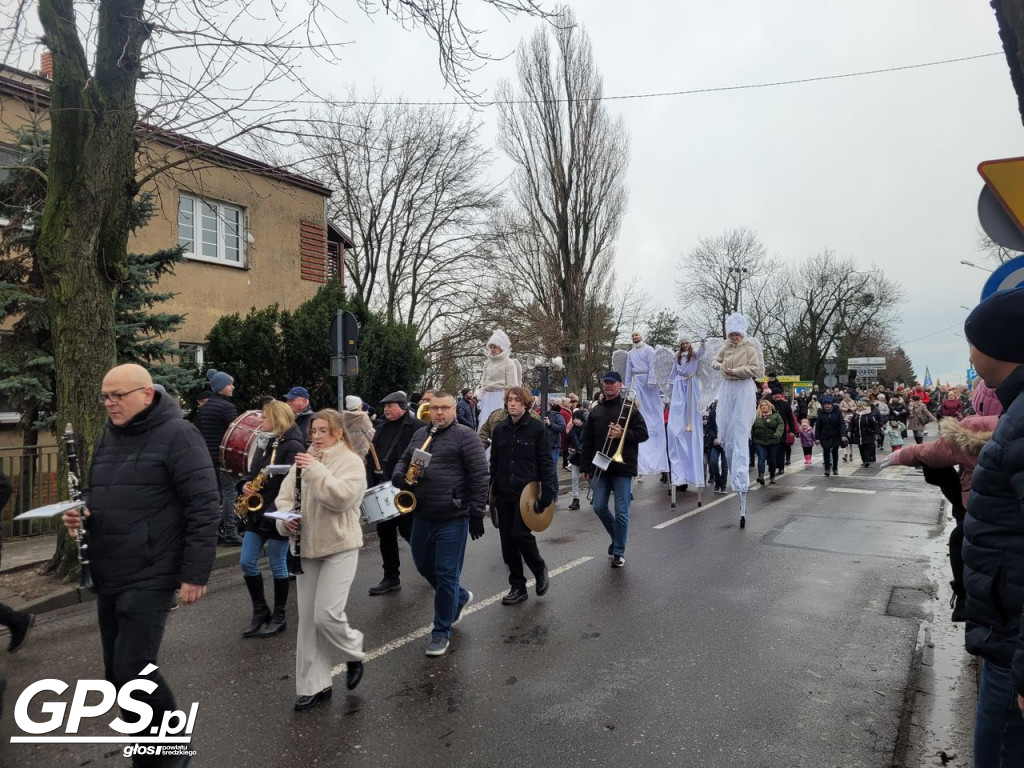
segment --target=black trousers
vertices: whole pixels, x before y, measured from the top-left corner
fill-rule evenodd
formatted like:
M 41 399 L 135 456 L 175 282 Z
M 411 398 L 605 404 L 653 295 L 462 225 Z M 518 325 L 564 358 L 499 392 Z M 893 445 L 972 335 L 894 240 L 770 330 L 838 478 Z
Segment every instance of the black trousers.
M 400 561 L 398 539 L 399 534 L 407 543 L 410 538 L 414 516 L 410 513 L 377 523 L 377 531 L 382 559 L 385 578 L 398 580 L 400 576 Z
M 871 463 L 876 461 L 876 446 L 874 442 L 869 443 L 862 443 L 858 444 L 859 453 L 862 463 Z
M 964 569 L 964 563 L 962 553 L 962 549 L 964 537 L 963 525 L 966 510 L 962 506 L 956 505 L 953 509 L 953 514 L 956 524 L 950 535 L 949 542 L 949 557 L 952 576 L 954 593 L 966 599 L 966 593 L 963 579 Z
M 833 469 L 838 469 L 840 445 L 836 443 L 829 446 L 822 444 L 822 448 L 824 467 L 826 471 Z
M 519 507 L 519 496 L 513 497 L 497 497 L 496 503 L 499 519 L 499 532 L 503 559 L 509 570 L 509 582 L 512 587 L 525 590 L 526 580 L 523 567 L 524 561 L 535 577 L 542 574 L 545 567 L 544 561 L 540 555 L 535 537 L 523 521 Z
M 23 613 L 10 608 L 7 604 L 0 603 L 0 624 L 10 629 L 25 622 L 28 618 L 29 614 Z
M 175 601 L 174 590 L 161 591 L 133 590 L 111 595 L 100 594 L 97 599 L 98 619 L 106 679 L 119 689 L 126 683 L 139 677 L 146 666 L 156 664 L 169 612 Z M 152 724 L 159 725 L 163 720 L 164 712 L 177 709 L 174 696 L 158 668 L 144 676 L 158 686 L 151 694 L 138 690 L 133 693 L 132 698 L 148 704 L 153 709 Z M 135 755 L 132 766 L 162 765 L 175 760 L 161 757 Z M 131 724 L 139 720 L 135 714 L 122 710 L 122 718 Z

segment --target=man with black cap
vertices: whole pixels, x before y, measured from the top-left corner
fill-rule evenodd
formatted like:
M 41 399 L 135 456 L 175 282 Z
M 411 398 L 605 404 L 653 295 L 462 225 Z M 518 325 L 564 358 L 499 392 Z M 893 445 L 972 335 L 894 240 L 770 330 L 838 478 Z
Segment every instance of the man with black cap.
M 219 480 L 221 500 L 221 520 L 218 542 L 221 546 L 240 547 L 243 542 L 237 530 L 234 508 L 237 497 L 236 478 L 222 469 L 220 461 L 220 445 L 224 435 L 238 414 L 238 410 L 229 398 L 234 394 L 234 378 L 227 373 L 210 368 L 206 373 L 212 395 L 198 410 L 195 423 L 203 437 L 208 449 Z
M 584 479 L 592 478 L 593 508 L 612 539 L 607 553 L 612 557 L 611 566 L 616 569 L 625 566 L 624 551 L 627 542 L 632 479 L 637 475 L 638 446 L 648 439 L 648 427 L 638 407 L 633 408 L 623 446 L 623 462 L 613 462 L 596 476 L 593 461 L 596 453 L 602 450 L 607 438 L 611 438 L 609 451 L 613 456 L 623 436 L 623 400 L 621 396 L 622 376 L 616 371 L 610 370 L 604 374 L 602 387 L 603 399 L 593 409 L 583 428 L 581 470 Z M 609 512 L 609 498 L 614 493 L 615 516 Z
M 982 659 L 974 742 L 975 766 L 1024 766 L 1024 641 L 1021 618 L 1024 605 L 1024 287 L 996 293 L 979 304 L 965 320 L 964 333 L 970 345 L 970 359 L 982 381 L 994 390 L 1004 410 L 992 435 L 979 454 L 964 522 L 964 581 L 967 593 L 966 649 Z
M 302 433 L 303 439 L 308 443 L 308 429 L 313 416 L 313 412 L 310 406 L 309 393 L 305 387 L 299 386 L 294 386 L 285 394 L 284 398 L 294 415 L 296 424 Z
M 382 399 L 383 422 L 379 423 L 373 436 L 372 443 L 383 471 L 377 476 L 371 459 L 370 465 L 374 475 L 372 485 L 378 485 L 392 476 L 396 465 L 408 446 L 413 435 L 419 428 L 429 426 L 409 412 L 406 394 L 396 390 Z M 413 514 L 405 514 L 377 523 L 376 527 L 383 564 L 384 576 L 381 582 L 368 590 L 371 597 L 401 590 L 398 534 L 408 543 L 412 528 Z

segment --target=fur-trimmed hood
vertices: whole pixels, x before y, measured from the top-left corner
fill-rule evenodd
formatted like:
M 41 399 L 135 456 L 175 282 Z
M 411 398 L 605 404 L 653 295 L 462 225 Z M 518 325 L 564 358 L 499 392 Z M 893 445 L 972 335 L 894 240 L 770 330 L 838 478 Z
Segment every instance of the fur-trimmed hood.
M 940 424 L 940 435 L 963 453 L 970 456 L 977 457 L 986 442 L 990 439 L 998 421 L 998 416 L 970 416 L 958 422 L 952 419 L 943 419 Z

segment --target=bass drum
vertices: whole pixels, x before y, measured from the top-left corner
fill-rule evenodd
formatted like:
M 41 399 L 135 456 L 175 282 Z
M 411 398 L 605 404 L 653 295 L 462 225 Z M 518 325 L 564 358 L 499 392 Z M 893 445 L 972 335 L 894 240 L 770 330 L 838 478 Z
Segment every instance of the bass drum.
M 220 446 L 220 463 L 223 470 L 237 477 L 241 478 L 247 474 L 257 447 L 257 438 L 261 430 L 262 420 L 261 410 L 250 410 L 239 415 L 231 424 L 222 438 Z

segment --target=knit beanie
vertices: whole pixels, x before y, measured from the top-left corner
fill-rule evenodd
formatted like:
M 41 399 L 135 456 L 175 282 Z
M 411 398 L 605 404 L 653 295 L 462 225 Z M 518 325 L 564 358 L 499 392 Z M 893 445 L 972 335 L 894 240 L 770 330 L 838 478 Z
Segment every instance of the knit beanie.
M 214 393 L 218 393 L 223 389 L 233 383 L 233 377 L 227 373 L 213 369 L 209 369 L 206 374 L 210 384 L 210 388 Z
M 357 411 L 362 409 L 362 401 L 358 396 L 350 395 L 345 397 L 345 410 L 350 411 Z
M 1024 363 L 1024 336 L 1020 332 L 1024 325 L 1024 287 L 997 292 L 977 305 L 967 318 L 964 327 L 964 334 L 973 346 L 986 355 L 1001 362 Z

